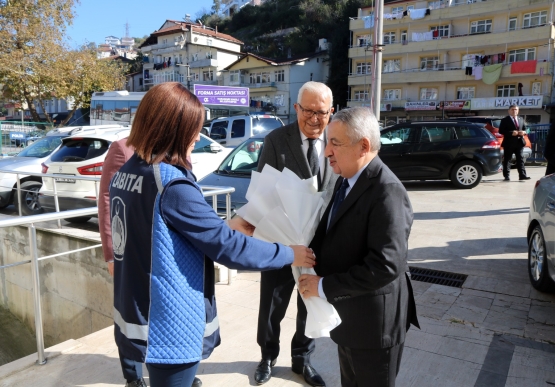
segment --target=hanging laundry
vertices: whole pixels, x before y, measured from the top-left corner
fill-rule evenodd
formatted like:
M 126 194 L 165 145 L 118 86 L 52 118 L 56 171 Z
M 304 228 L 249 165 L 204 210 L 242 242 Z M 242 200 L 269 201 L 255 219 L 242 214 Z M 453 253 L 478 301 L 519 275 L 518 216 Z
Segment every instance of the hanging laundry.
M 465 75 L 472 75 L 472 69 L 473 71 L 472 67 L 467 66 L 465 69 Z
M 408 11 L 404 11 L 402 15 L 404 18 L 404 16 L 408 16 Z
M 482 66 L 478 66 L 473 68 L 473 72 L 475 77 L 475 80 L 481 80 L 482 78 L 483 73 L 482 72 L 483 68 Z
M 428 10 L 423 8 L 421 9 L 414 9 L 410 10 L 410 15 L 411 19 L 415 20 L 424 18 L 426 14 L 426 10 Z
M 433 38 L 438 38 L 439 36 L 439 32 L 438 30 L 434 30 L 433 33 Z
M 520 73 L 534 73 L 536 72 L 536 68 L 537 60 L 527 60 L 529 61 L 525 61 L 513 62 L 511 65 L 511 74 Z
M 495 64 L 497 65 L 484 66 L 483 69 L 482 79 L 484 83 L 489 85 L 493 84 L 499 80 L 502 69 L 503 64 Z
M 374 17 L 372 16 L 364 16 L 362 18 L 364 22 L 364 28 L 373 28 L 374 26 Z
M 431 11 L 428 7 L 425 12 L 425 15 L 431 15 Z
M 504 62 L 505 60 L 505 53 L 501 53 L 500 55 L 499 53 L 499 60 L 500 62 Z
M 492 58 L 492 64 L 497 64 L 498 62 L 498 54 L 494 54 L 491 58 Z

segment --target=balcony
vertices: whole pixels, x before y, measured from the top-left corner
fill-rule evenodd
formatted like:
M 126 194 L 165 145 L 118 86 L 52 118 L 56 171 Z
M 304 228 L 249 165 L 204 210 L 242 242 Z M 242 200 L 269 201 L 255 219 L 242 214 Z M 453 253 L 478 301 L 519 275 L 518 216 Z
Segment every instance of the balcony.
M 522 29 L 512 31 L 494 32 L 486 34 L 474 34 L 454 35 L 438 39 L 422 41 L 413 41 L 409 33 L 409 40 L 407 44 L 403 44 L 399 42 L 392 44 L 385 45 L 383 53 L 384 57 L 389 56 L 406 56 L 406 54 L 420 54 L 428 52 L 433 52 L 454 50 L 466 48 L 473 49 L 483 49 L 489 46 L 502 46 L 506 45 L 510 48 L 517 41 L 520 47 L 535 44 L 539 42 L 545 43 L 550 39 L 555 38 L 555 29 L 550 25 L 546 25 L 539 27 Z M 371 52 L 367 51 L 365 45 L 350 48 L 348 54 L 349 58 L 362 58 L 370 56 Z M 426 32 L 424 30 L 411 32 Z
M 175 51 L 177 47 L 177 49 L 181 49 L 181 46 L 186 43 L 183 39 L 182 41 L 163 43 L 156 44 L 143 47 L 140 49 L 143 53 L 156 52 L 156 54 L 161 54 Z
M 217 59 L 200 59 L 202 60 L 198 60 L 190 62 L 189 63 L 190 68 L 213 67 L 218 68 L 218 63 Z
M 474 76 L 465 75 L 465 70 L 462 68 L 448 68 L 443 71 L 443 65 L 440 65 L 440 69 L 436 70 L 423 70 L 415 69 L 403 70 L 399 72 L 382 73 L 381 84 L 399 84 L 422 83 L 432 83 L 456 81 L 475 81 Z M 529 76 L 538 77 L 543 71 L 543 76 L 552 76 L 552 62 L 545 61 L 536 63 L 536 73 L 523 73 L 511 74 L 511 65 L 505 65 L 502 69 L 500 77 L 500 81 L 513 79 L 516 80 Z M 371 84 L 371 75 L 357 74 L 353 74 L 348 77 L 348 86 L 354 86 L 367 85 Z

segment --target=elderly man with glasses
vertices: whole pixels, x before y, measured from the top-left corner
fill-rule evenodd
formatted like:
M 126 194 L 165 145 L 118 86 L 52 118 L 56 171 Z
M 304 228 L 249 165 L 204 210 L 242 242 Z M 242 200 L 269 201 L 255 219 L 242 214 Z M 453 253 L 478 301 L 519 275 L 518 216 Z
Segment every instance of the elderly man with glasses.
M 333 112 L 333 99 L 331 90 L 324 83 L 314 82 L 307 82 L 300 88 L 295 109 L 297 113 L 297 121 L 281 128 L 273 130 L 265 139 L 258 166 L 258 172 L 267 164 L 280 171 L 287 168 L 304 180 L 316 176 L 319 190 L 324 192 L 325 208 L 330 200 L 337 177 L 325 159 L 324 152 L 327 142 L 325 130 Z M 271 369 L 275 365 L 280 349 L 280 324 L 285 315 L 295 284 L 291 269 L 287 267 L 282 269 L 261 272 L 260 303 L 258 322 L 257 341 L 261 348 L 262 359 L 255 370 L 255 380 L 257 384 L 266 383 L 271 377 Z M 325 382 L 311 365 L 309 358 L 315 347 L 314 340 L 304 336 L 307 311 L 300 295 L 297 293 L 297 307 L 296 330 L 291 343 L 292 371 L 302 375 L 307 383 L 312 386 L 325 386 Z

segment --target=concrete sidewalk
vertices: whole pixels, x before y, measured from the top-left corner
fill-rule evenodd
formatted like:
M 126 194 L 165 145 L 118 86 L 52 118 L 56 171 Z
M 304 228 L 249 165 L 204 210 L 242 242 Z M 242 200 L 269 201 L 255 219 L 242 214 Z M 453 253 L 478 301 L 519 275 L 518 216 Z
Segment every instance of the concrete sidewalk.
M 486 179 L 473 190 L 456 190 L 447 182 L 406 182 L 415 213 L 415 220 L 410 240 L 409 265 L 468 275 L 462 289 L 413 281 L 422 330 L 412 328 L 408 333 L 401 371 L 397 380 L 397 386 L 427 387 L 431 386 L 476 387 L 518 386 L 529 387 L 555 385 L 555 296 L 539 293 L 530 286 L 527 271 L 527 247 L 525 239 L 529 204 L 535 181 L 544 173 L 546 167 L 527 167 L 533 180 L 503 182 L 501 175 Z M 256 340 L 256 329 L 259 293 L 259 273 L 241 272 L 231 286 L 217 284 L 217 296 L 223 343 L 207 361 L 201 363 L 198 373 L 205 387 L 254 385 L 253 373 L 260 356 Z M 82 338 L 68 341 L 50 349 L 48 364 L 35 367 L 36 354 L 0 367 L 0 386 L 123 386 L 112 327 Z M 289 343 L 295 328 L 296 306 L 292 303 L 282 324 L 282 351 L 270 381 L 265 386 L 305 386 L 303 378 L 291 372 Z M 340 387 L 336 345 L 330 339 L 318 339 L 311 363 L 322 375 L 329 387 Z

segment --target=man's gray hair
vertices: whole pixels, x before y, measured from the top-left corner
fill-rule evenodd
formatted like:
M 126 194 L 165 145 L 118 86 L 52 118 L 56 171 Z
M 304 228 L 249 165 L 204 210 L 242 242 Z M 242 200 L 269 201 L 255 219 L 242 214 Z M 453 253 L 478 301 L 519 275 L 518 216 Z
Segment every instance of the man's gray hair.
M 310 81 L 303 84 L 299 90 L 297 100 L 299 104 L 301 100 L 302 94 L 306 91 L 316 94 L 320 94 L 330 99 L 330 109 L 333 105 L 333 97 L 331 89 L 323 83 L 319 82 Z
M 371 151 L 375 152 L 379 151 L 381 145 L 380 136 L 379 124 L 376 118 L 370 109 L 365 107 L 354 107 L 350 108 L 344 109 L 334 114 L 331 121 L 338 121 L 344 124 L 347 129 L 347 135 L 353 144 L 366 137 L 370 142 L 371 146 Z

